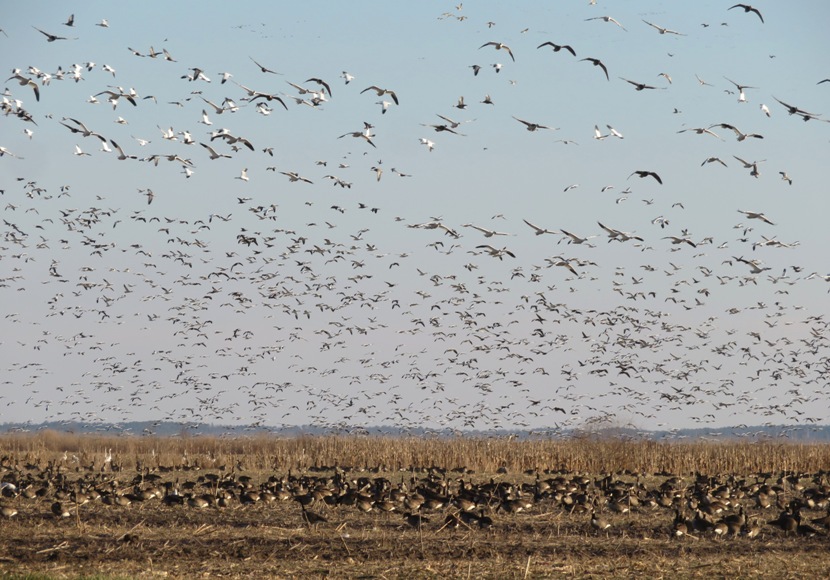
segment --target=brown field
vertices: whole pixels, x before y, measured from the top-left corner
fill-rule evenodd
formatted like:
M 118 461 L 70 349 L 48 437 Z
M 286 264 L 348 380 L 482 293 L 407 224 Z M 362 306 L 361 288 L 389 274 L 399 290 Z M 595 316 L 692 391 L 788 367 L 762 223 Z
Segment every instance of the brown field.
M 323 437 L 228 439 L 203 437 L 151 438 L 80 436 L 50 433 L 0 436 L 0 481 L 15 485 L 2 490 L 0 573 L 7 577 L 55 578 L 70 577 L 322 577 L 345 578 L 734 577 L 818 578 L 830 576 L 830 538 L 823 523 L 810 522 L 828 513 L 830 445 L 770 442 L 664 443 L 591 438 L 554 440 Z M 592 523 L 591 509 L 610 526 L 599 531 Z M 420 513 L 424 522 L 408 521 L 403 512 Z M 746 521 L 724 527 L 743 513 Z M 476 506 L 462 511 L 466 498 Z M 777 519 L 791 531 L 769 523 Z M 326 520 L 312 524 L 315 514 Z

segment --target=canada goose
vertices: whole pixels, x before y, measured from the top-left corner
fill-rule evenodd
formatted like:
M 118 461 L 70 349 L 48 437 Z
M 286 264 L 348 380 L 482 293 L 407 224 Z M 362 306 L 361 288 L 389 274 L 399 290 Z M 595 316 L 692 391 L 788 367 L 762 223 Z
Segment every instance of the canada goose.
M 71 514 L 58 500 L 51 505 L 51 512 L 57 517 L 69 517 Z
M 414 528 L 419 529 L 424 525 L 422 524 L 428 523 L 429 519 L 419 514 L 414 514 L 407 512 L 402 515 L 407 524 Z
M 745 13 L 754 12 L 758 16 L 762 23 L 764 23 L 763 17 L 760 11 L 752 6 L 747 4 L 743 4 L 739 3 L 730 7 L 729 10 L 736 8 L 742 8 Z
M 569 51 L 575 58 L 576 54 L 572 47 L 568 45 L 558 45 L 550 41 L 546 41 L 536 47 L 539 49 L 545 46 L 551 46 L 554 52 L 558 52 L 563 49 Z
M 598 532 L 601 531 L 605 531 L 611 528 L 611 524 L 607 520 L 601 516 L 596 514 L 595 510 L 592 507 L 590 510 L 591 517 L 590 522 L 591 527 Z
M 591 62 L 595 66 L 600 67 L 603 71 L 608 81 L 610 81 L 609 73 L 605 65 L 598 59 L 589 57 L 587 58 L 580 59 L 580 61 L 587 61 Z
M 13 517 L 18 514 L 18 510 L 16 508 L 9 506 L 2 506 L 0 509 L 0 515 L 4 518 L 9 519 Z
M 305 506 L 301 504 L 302 511 L 301 514 L 303 520 L 307 525 L 311 526 L 315 526 L 320 523 L 326 523 L 329 521 L 325 517 L 315 512 L 307 510 Z
M 526 129 L 531 132 L 536 131 L 540 129 L 546 129 L 559 130 L 556 128 L 552 128 L 544 125 L 528 122 L 513 116 L 514 119 L 525 125 Z

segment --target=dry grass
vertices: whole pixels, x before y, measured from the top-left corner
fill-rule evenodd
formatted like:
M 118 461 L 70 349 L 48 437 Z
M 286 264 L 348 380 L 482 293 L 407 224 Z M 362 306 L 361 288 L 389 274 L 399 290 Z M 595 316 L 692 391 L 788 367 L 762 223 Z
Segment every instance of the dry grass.
M 830 465 L 830 445 L 819 443 L 795 443 L 772 441 L 674 442 L 604 439 L 592 437 L 566 439 L 466 438 L 400 438 L 349 436 L 304 436 L 293 438 L 279 438 L 266 436 L 225 438 L 204 436 L 150 437 L 80 435 L 46 431 L 36 434 L 7 434 L 0 436 L 0 450 L 33 463 L 61 457 L 64 452 L 82 466 L 101 460 L 110 448 L 116 462 L 131 469 L 137 460 L 148 466 L 180 466 L 187 462 L 207 468 L 223 466 L 230 468 L 240 461 L 247 469 L 303 471 L 315 467 L 340 465 L 357 469 L 408 470 L 413 467 L 441 466 L 448 469 L 462 467 L 479 472 L 495 473 L 501 467 L 512 473 L 535 469 L 598 474 L 613 472 L 689 474 L 698 471 L 710 474 L 738 474 L 790 472 L 815 472 Z
M 291 501 L 198 510 L 182 506 L 167 506 L 155 500 L 124 507 L 104 506 L 99 500 L 73 508 L 73 518 L 54 518 L 49 509 L 51 498 L 26 500 L 20 497 L 2 501 L 19 508 L 19 516 L 1 522 L 0 576 L 7 578 L 143 577 L 318 578 L 626 578 L 771 577 L 824 577 L 830 568 L 827 536 L 789 537 L 767 525 L 759 538 L 719 538 L 710 533 L 678 540 L 671 535 L 672 510 L 643 508 L 626 515 L 606 513 L 613 526 L 606 534 L 593 531 L 586 515 L 571 514 L 552 502 L 541 502 L 520 514 L 492 513 L 495 525 L 489 531 L 463 527 L 441 529 L 447 509 L 426 514 L 431 520 L 420 530 L 409 527 L 399 513 L 361 512 L 349 506 L 315 508 L 329 520 L 314 527 L 304 524 L 298 504 Z M 512 439 L 392 439 L 353 437 L 323 437 L 227 439 L 206 437 L 156 438 L 81 436 L 51 433 L 0 436 L 0 455 L 7 470 L 64 461 L 70 480 L 101 473 L 103 455 L 110 448 L 119 481 L 130 482 L 138 468 L 165 466 L 164 480 L 187 479 L 233 469 L 260 483 L 272 475 L 309 473 L 313 467 L 340 465 L 353 472 L 377 468 L 403 472 L 386 476 L 394 481 L 422 475 L 407 472 L 414 467 L 468 468 L 477 471 L 471 480 L 533 481 L 524 471 L 539 468 L 600 475 L 609 472 L 654 474 L 660 472 L 688 475 L 693 472 L 745 475 L 781 471 L 816 472 L 830 465 L 830 445 L 764 443 L 683 443 L 625 442 L 599 439 L 519 441 Z M 757 512 L 766 522 L 777 514 Z M 619 476 L 632 482 L 635 476 Z

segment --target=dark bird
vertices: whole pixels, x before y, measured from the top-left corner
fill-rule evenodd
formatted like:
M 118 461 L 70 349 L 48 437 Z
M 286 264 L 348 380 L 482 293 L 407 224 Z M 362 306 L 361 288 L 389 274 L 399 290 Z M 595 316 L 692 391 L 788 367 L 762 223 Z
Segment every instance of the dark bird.
M 69 38 L 59 36 L 52 34 L 46 32 L 36 27 L 32 26 L 33 28 L 47 37 L 47 41 L 49 42 L 53 42 L 57 40 L 66 40 Z
M 74 14 L 71 14 L 65 23 L 62 23 L 66 26 L 73 27 L 74 25 Z
M 599 59 L 587 57 L 589 58 L 584 58 L 579 61 L 587 61 L 591 62 L 595 66 L 599 66 L 604 72 L 608 81 L 611 81 L 606 67 Z
M 740 3 L 730 7 L 728 10 L 734 9 L 739 7 L 743 9 L 745 13 L 753 12 L 757 14 L 762 23 L 765 23 L 763 17 L 759 10 L 750 5 L 746 4 L 740 4 Z
M 572 47 L 568 45 L 559 45 L 554 43 L 550 41 L 546 41 L 538 46 L 537 49 L 541 48 L 544 46 L 551 46 L 554 52 L 558 52 L 563 49 L 569 51 L 575 58 L 576 54 Z
M 644 178 L 650 176 L 654 178 L 658 183 L 662 185 L 663 183 L 660 177 L 657 173 L 649 171 L 641 170 L 635 170 L 629 177 L 636 175 L 641 178 Z
M 641 91 L 645 89 L 658 89 L 658 87 L 651 86 L 643 83 L 640 83 L 626 79 L 622 77 L 618 77 L 621 79 L 634 86 L 637 91 Z M 665 87 L 660 87 L 661 89 L 665 89 Z
M 551 129 L 551 127 L 546 126 L 539 124 L 528 122 L 513 116 L 514 119 L 525 125 L 527 130 L 532 132 L 541 129 Z
M 259 67 L 262 73 L 269 73 L 279 75 L 283 74 L 267 68 L 262 65 L 256 61 L 251 57 L 249 57 L 252 62 Z
M 324 88 L 328 93 L 331 98 L 332 95 L 331 90 L 329 84 L 324 81 L 321 79 L 312 77 L 308 79 L 304 82 L 314 82 L 318 84 Z

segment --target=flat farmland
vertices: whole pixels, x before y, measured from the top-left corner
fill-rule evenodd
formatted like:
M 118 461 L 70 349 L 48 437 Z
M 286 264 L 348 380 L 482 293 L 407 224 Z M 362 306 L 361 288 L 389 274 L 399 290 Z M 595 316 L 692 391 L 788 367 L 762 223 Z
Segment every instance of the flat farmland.
M 582 577 L 826 577 L 830 566 L 830 539 L 827 534 L 828 479 L 820 465 L 829 451 L 822 445 L 717 443 L 665 444 L 607 441 L 430 440 L 338 437 L 232 440 L 208 438 L 132 439 L 50 435 L 4 437 L 0 446 L 3 515 L 0 572 L 8 577 L 169 577 L 496 578 Z M 399 465 L 389 464 L 389 454 L 413 458 L 430 452 L 436 461 Z M 584 470 L 582 462 L 608 463 L 615 457 L 619 468 Z M 661 465 L 676 461 L 677 472 L 656 465 L 636 468 L 648 458 Z M 477 459 L 480 448 L 489 449 L 487 462 Z

